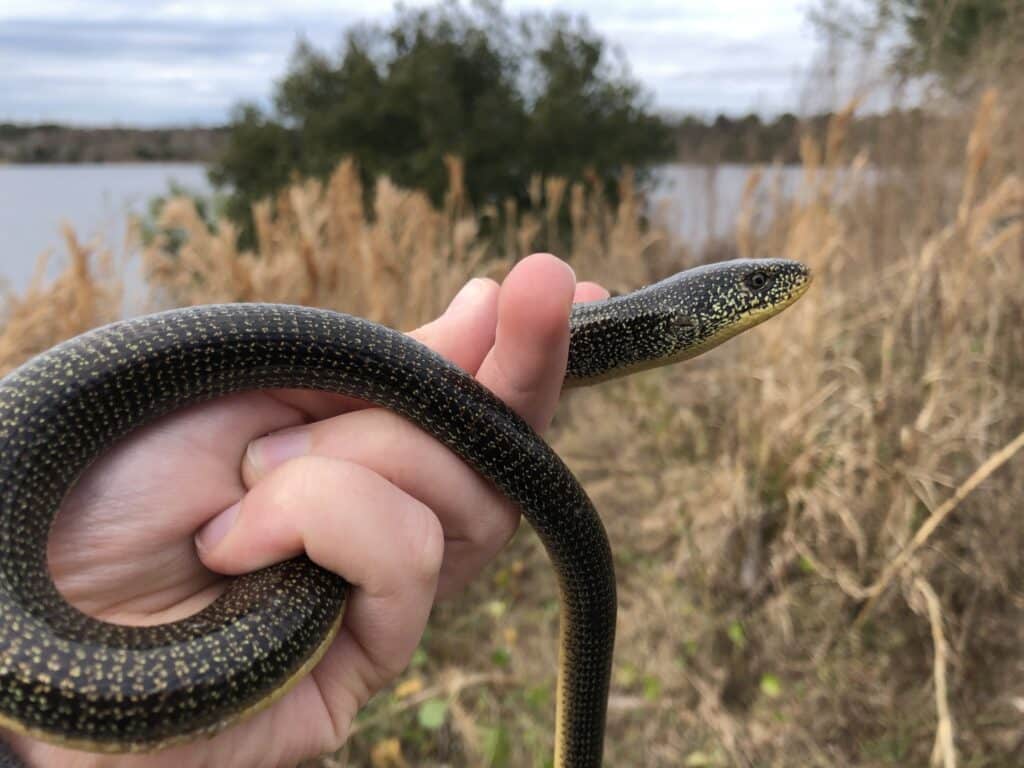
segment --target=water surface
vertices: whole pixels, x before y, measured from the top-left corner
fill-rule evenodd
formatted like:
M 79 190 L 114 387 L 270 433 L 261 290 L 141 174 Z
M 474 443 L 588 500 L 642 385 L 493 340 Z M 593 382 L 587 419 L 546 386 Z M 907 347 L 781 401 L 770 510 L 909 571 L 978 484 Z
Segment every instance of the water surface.
M 0 277 L 16 290 L 24 288 L 34 271 L 39 255 L 51 252 L 51 273 L 65 263 L 66 250 L 61 233 L 62 221 L 71 224 L 81 242 L 103 242 L 120 254 L 125 250 L 124 242 L 129 214 L 144 214 L 150 200 L 167 192 L 172 181 L 199 192 L 209 192 L 205 168 L 199 164 L 77 164 L 73 165 L 0 165 Z

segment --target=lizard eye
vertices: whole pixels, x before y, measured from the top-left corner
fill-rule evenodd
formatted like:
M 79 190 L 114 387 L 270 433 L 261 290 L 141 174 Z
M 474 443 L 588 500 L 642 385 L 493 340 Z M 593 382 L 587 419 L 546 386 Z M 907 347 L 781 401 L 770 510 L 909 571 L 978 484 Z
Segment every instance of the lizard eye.
M 746 279 L 747 286 L 752 290 L 756 292 L 760 291 L 767 287 L 771 281 L 768 275 L 762 271 L 756 271 L 748 275 Z

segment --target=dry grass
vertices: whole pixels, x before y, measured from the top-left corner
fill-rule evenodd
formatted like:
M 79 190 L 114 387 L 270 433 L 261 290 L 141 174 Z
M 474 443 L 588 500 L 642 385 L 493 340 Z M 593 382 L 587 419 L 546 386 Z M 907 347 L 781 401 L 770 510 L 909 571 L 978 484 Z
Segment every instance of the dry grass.
M 552 438 L 602 510 L 616 553 L 620 587 L 619 633 L 607 741 L 608 764 L 667 766 L 1010 766 L 1024 764 L 1024 591 L 1022 432 L 1024 428 L 1024 211 L 1024 142 L 991 92 L 962 126 L 905 139 L 929 142 L 928 159 L 869 179 L 867 157 L 845 158 L 843 137 L 850 116 L 839 116 L 823 146 L 804 143 L 805 183 L 797 202 L 759 200 L 753 183 L 737 225 L 736 247 L 744 256 L 783 255 L 807 261 L 817 273 L 812 291 L 786 315 L 687 366 L 661 370 L 570 396 Z M 337 307 L 405 328 L 435 315 L 470 274 L 502 274 L 511 260 L 558 236 L 555 221 L 563 205 L 570 216 L 576 272 L 622 290 L 682 265 L 688 258 L 663 235 L 640 224 L 639 203 L 626 178 L 620 208 L 609 211 L 587 187 L 538 180 L 533 194 L 548 205 L 541 216 L 467 210 L 452 162 L 453 187 L 443 211 L 433 210 L 424 197 L 381 182 L 367 211 L 352 168 L 343 164 L 327 185 L 300 184 L 258 210 L 258 252 L 237 254 L 228 224 L 212 233 L 183 199 L 166 207 L 163 223 L 188 235 L 177 253 L 159 242 L 146 249 L 145 261 L 158 304 L 262 299 Z M 543 765 L 550 751 L 557 612 L 553 581 L 536 539 L 526 528 L 462 599 L 438 607 L 413 666 L 395 688 L 370 704 L 347 748 L 327 765 Z M 90 274 L 89 258 L 71 240 L 72 268 L 56 283 L 8 300 L 6 325 L 0 335 L 0 364 L 8 367 L 53 341 L 109 318 L 116 281 Z M 480 231 L 500 227 L 501 259 Z
M 158 306 L 253 300 L 297 303 L 338 309 L 408 330 L 436 316 L 459 288 L 474 275 L 503 275 L 514 261 L 530 252 L 544 233 L 557 249 L 557 222 L 567 185 L 559 180 L 548 180 L 543 199 L 539 177 L 533 184 L 543 214 L 518 213 L 513 200 L 504 205 L 502 256 L 496 256 L 493 240 L 480 235 L 481 228 L 497 226 L 498 210 L 484 210 L 479 216 L 466 209 L 461 181 L 463 168 L 457 158 L 448 159 L 451 184 L 443 210 L 436 210 L 423 193 L 397 188 L 386 179 L 378 181 L 368 210 L 353 162 L 343 162 L 325 185 L 312 180 L 290 187 L 274 200 L 258 204 L 254 211 L 258 244 L 256 251 L 239 252 L 235 246 L 237 231 L 229 222 L 220 222 L 215 232 L 203 221 L 191 199 L 179 198 L 166 203 L 158 224 L 165 234 L 143 251 L 144 266 Z M 629 286 L 648 276 L 644 256 L 656 242 L 665 253 L 665 240 L 639 231 L 639 203 L 629 178 L 623 180 L 623 201 L 614 211 L 581 184 L 571 186 L 569 207 L 574 252 L 565 254 L 583 271 L 591 271 L 593 260 L 619 256 L 634 269 L 621 269 L 615 280 Z M 170 247 L 174 234 L 185 234 L 184 245 Z
M 82 244 L 71 229 L 65 225 L 63 232 L 68 255 L 68 265 L 59 277 L 51 282 L 46 282 L 48 260 L 45 255 L 39 258 L 33 279 L 21 296 L 5 290 L 0 295 L 0 375 L 5 374 L 26 359 L 45 350 L 57 342 L 118 318 L 122 294 L 122 286 L 113 252 L 103 250 L 98 252 Z

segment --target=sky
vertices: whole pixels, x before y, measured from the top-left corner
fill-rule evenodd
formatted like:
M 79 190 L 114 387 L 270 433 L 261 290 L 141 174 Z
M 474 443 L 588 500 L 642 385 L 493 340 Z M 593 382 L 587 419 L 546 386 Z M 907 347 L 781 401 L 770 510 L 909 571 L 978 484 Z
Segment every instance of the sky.
M 226 123 L 232 106 L 245 99 L 267 105 L 275 81 L 283 75 L 296 41 L 301 35 L 322 50 L 337 51 L 345 28 L 363 20 L 387 21 L 394 4 L 377 0 L 252 0 L 242 3 L 219 0 L 0 0 L 0 121 L 32 122 L 45 121 L 95 125 L 181 125 Z M 809 79 L 817 48 L 805 11 L 812 0 L 618 0 L 504 0 L 505 11 L 561 11 L 587 15 L 594 29 L 624 53 L 633 75 L 647 87 L 658 111 L 704 115 L 760 113 L 767 116 L 806 107 Z M 410 7 L 427 4 L 421 0 L 406 1 Z

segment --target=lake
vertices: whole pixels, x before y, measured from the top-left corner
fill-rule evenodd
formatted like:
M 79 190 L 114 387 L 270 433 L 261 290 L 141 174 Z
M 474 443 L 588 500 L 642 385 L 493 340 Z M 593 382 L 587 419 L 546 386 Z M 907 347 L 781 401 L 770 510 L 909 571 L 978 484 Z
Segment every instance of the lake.
M 3 234 L 3 249 L 0 253 L 0 278 L 17 291 L 25 287 L 33 274 L 38 257 L 45 252 L 53 253 L 51 273 L 63 265 L 66 253 L 60 230 L 62 222 L 70 223 L 83 243 L 98 239 L 120 254 L 125 251 L 126 223 L 130 214 L 143 214 L 151 198 L 167 193 L 171 182 L 200 193 L 209 191 L 204 166 L 197 164 L 84 164 L 80 165 L 0 165 L 0 230 Z M 710 237 L 731 237 L 750 167 L 738 165 L 722 165 L 712 168 L 693 165 L 669 165 L 658 170 L 652 198 L 658 219 L 689 244 L 698 246 Z M 763 182 L 759 194 L 768 195 L 776 182 L 784 197 L 792 195 L 799 182 L 800 168 L 779 169 L 777 179 Z
M 62 222 L 70 223 L 82 243 L 98 237 L 118 253 L 123 253 L 128 215 L 144 213 L 151 199 L 167 192 L 172 181 L 198 191 L 209 191 L 204 166 L 196 164 L 84 164 L 80 165 L 0 165 L 0 230 L 3 234 L 3 248 L 0 252 L 0 277 L 18 291 L 25 287 L 34 272 L 38 256 L 48 251 L 55 256 L 50 260 L 60 266 L 67 255 L 60 229 Z

